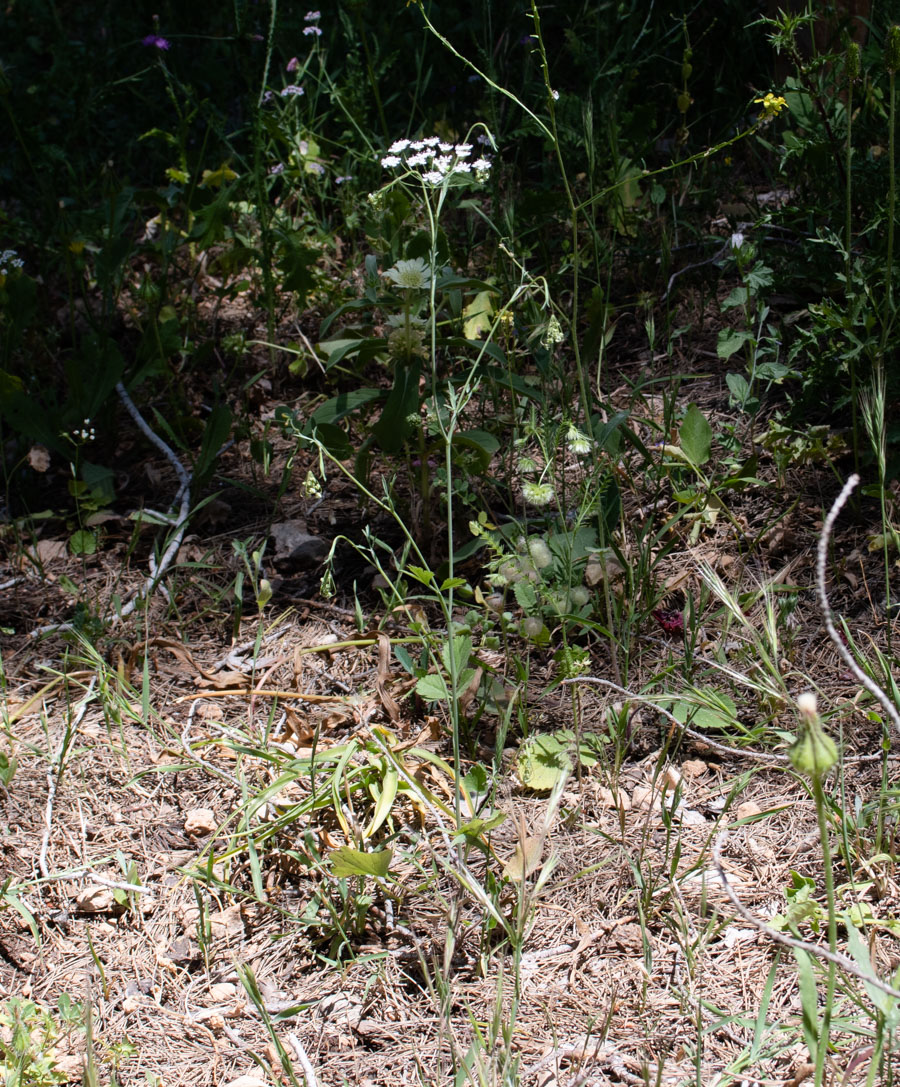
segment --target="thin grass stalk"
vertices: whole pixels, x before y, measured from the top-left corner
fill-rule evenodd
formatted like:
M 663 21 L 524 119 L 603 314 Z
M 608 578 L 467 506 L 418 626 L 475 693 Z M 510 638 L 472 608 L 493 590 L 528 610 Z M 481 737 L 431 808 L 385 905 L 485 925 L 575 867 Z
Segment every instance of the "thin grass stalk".
M 892 277 L 894 243 L 896 178 L 895 141 L 896 111 L 896 73 L 900 65 L 900 26 L 894 25 L 888 31 L 885 55 L 885 62 L 889 77 L 889 117 L 888 164 L 889 174 L 887 219 L 888 217 L 887 247 L 885 263 L 885 277 L 884 306 L 882 318 L 881 353 L 885 350 L 892 321 Z

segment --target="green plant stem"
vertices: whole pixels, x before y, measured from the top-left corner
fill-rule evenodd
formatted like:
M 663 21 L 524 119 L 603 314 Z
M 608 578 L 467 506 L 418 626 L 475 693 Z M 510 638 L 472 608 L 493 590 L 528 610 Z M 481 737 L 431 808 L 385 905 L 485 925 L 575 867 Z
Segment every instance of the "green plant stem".
M 895 191 L 896 185 L 895 166 L 896 80 L 895 72 L 891 71 L 889 78 L 889 131 L 888 154 L 889 179 L 888 196 L 888 221 L 887 248 L 885 264 L 885 280 L 884 307 L 882 319 L 881 350 L 882 356 L 887 343 L 892 317 L 892 274 L 894 239 Z
M 828 917 L 828 946 L 833 955 L 837 953 L 837 922 L 834 883 L 829 834 L 829 822 L 821 774 L 812 774 L 812 788 L 815 803 L 821 843 Z M 836 966 L 833 961 L 829 961 L 824 1005 L 821 1026 L 815 1057 L 815 1071 L 814 1082 L 817 1087 L 821 1087 L 824 1079 L 824 1068 L 827 1052 L 836 980 Z
M 538 46 L 546 91 L 553 145 L 569 211 L 572 253 L 571 257 L 572 275 L 572 295 L 571 312 L 569 320 L 571 345 L 579 387 L 585 430 L 590 434 L 591 401 L 580 353 L 578 329 L 580 252 L 579 245 L 579 217 L 560 144 L 556 119 L 554 92 L 551 83 L 546 51 L 543 41 L 539 11 L 535 0 L 531 0 L 531 10 Z

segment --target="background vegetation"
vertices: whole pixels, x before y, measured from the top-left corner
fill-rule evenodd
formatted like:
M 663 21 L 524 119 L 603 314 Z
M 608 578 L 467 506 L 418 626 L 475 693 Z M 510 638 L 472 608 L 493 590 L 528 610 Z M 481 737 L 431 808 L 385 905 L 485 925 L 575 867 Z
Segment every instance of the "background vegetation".
M 896 483 L 900 438 L 895 220 L 900 8 L 885 2 L 852 19 L 842 6 L 673 3 L 338 3 L 318 11 L 275 0 L 213 6 L 9 0 L 0 49 L 0 449 L 5 550 L 2 784 L 14 793 L 24 752 L 50 766 L 46 834 L 80 714 L 100 707 L 107 729 L 174 727 L 157 704 L 149 650 L 163 635 L 178 646 L 251 643 L 245 669 L 227 656 L 251 710 L 212 739 L 190 741 L 193 713 L 179 724 L 185 765 L 234 791 L 205 854 L 190 871 L 203 969 L 213 977 L 207 891 L 265 904 L 284 846 L 315 887 L 303 912 L 282 911 L 331 971 L 356 962 L 375 908 L 416 948 L 418 993 L 435 1009 L 448 1064 L 419 1071 L 427 1082 L 523 1082 L 515 1041 L 526 943 L 557 861 L 540 858 L 550 831 L 587 813 L 566 789 L 597 773 L 616 813 L 649 978 L 659 885 L 680 906 L 677 754 L 684 744 L 781 768 L 815 817 L 821 854 L 813 874 L 794 872 L 774 930 L 793 933 L 802 1009 L 787 1026 L 767 1019 L 777 960 L 740 1024 L 751 1035 L 719 1083 L 779 1054 L 783 1033 L 802 1042 L 816 1083 L 837 1072 L 888 1077 L 898 997 L 864 947 L 890 925 L 870 906 L 893 880 L 896 803 L 888 767 L 895 708 Z M 342 615 L 341 646 L 379 654 L 373 702 L 339 744 L 299 729 L 293 749 L 272 744 L 277 709 L 304 694 L 262 684 L 264 647 L 297 601 Z M 850 692 L 834 693 L 798 630 L 805 603 L 828 615 L 824 517 L 851 471 L 863 485 L 840 499 L 873 608 L 864 635 L 846 623 L 832 635 L 852 674 Z M 136 1058 L 134 1049 L 95 1046 L 88 993 L 53 1009 L 16 998 L 4 1004 L 0 1065 L 21 1083 L 62 1082 L 50 1051 L 61 1036 L 82 1038 L 86 1078 Z M 626 842 L 620 776 L 649 752 L 665 840 L 659 870 L 648 876 L 648 838 Z M 845 751 L 825 735 L 812 690 L 834 699 L 833 723 L 862 719 L 881 777 L 853 803 L 844 792 Z M 495 1015 L 459 1025 L 452 1010 L 463 932 L 477 931 L 479 971 L 497 984 Z M 39 865 L 15 864 L 0 901 L 37 942 L 51 873 L 45 836 Z M 38 698 L 36 644 L 54 663 L 49 685 L 66 703 L 60 735 L 42 715 L 43 740 L 21 731 Z M 504 784 L 541 800 L 539 829 L 516 826 L 505 863 L 496 854 Z M 295 1076 L 251 969 L 238 976 L 270 1034 L 282 1077 Z M 139 915 L 137 862 L 118 851 L 117 905 Z M 446 939 L 440 954 L 425 953 L 414 931 L 425 892 Z M 719 807 L 696 864 L 722 865 L 711 844 L 752 774 Z M 692 1075 L 708 1083 L 699 1001 Z M 552 691 L 564 707 L 547 723 L 535 706 Z M 434 730 L 425 746 L 400 737 L 413 724 Z M 640 740 L 640 707 L 654 714 L 653 742 Z M 253 722 L 256 696 L 274 699 L 266 723 Z M 637 1046 L 638 1082 L 650 1082 L 652 1060 Z M 492 970 L 508 955 L 513 996 Z M 810 532 L 823 538 L 818 572 L 810 559 Z M 586 709 L 591 679 L 610 697 Z M 800 938 L 828 944 L 827 966 Z M 223 771 L 197 751 L 237 760 Z M 683 911 L 679 938 L 697 935 Z

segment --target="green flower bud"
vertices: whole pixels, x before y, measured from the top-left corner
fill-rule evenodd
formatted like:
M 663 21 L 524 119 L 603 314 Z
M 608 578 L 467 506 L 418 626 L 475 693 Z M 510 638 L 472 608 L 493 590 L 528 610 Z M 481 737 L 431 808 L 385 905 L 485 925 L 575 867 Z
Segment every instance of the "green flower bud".
M 815 777 L 821 777 L 828 772 L 838 759 L 837 746 L 824 730 L 817 709 L 816 696 L 811 693 L 804 693 L 797 698 L 797 706 L 801 719 L 801 731 L 798 739 L 789 752 L 792 764 L 799 771 Z
M 900 70 L 900 26 L 894 24 L 889 28 L 886 39 L 884 59 L 885 59 L 885 66 L 889 74 L 893 74 Z
M 847 45 L 846 54 L 846 75 L 849 82 L 855 82 L 859 80 L 861 69 L 861 53 L 859 44 L 850 40 Z
M 262 611 L 273 595 L 273 590 L 271 584 L 267 579 L 264 578 L 259 581 L 257 597 L 256 601 L 258 609 Z

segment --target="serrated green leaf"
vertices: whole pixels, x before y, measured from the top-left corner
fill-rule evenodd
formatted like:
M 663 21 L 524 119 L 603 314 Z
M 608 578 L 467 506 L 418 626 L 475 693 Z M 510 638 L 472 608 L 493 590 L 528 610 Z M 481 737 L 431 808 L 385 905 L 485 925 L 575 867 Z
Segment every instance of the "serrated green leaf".
M 468 635 L 460 634 L 454 636 L 452 641 L 453 655 L 457 672 L 461 671 L 468 663 L 472 650 L 472 638 Z M 449 674 L 453 669 L 453 663 L 451 659 L 451 646 L 449 642 L 444 644 L 441 651 L 441 658 L 445 669 Z
M 417 694 L 427 701 L 439 701 L 449 699 L 449 694 L 445 680 L 442 676 L 435 674 L 430 674 L 419 679 L 416 684 L 415 689 Z
M 459 588 L 467 585 L 465 578 L 455 577 L 453 578 L 447 578 L 440 584 L 440 592 L 446 591 L 452 588 Z
M 406 572 L 418 581 L 427 586 L 431 586 L 435 577 L 434 573 L 430 570 L 415 565 L 411 565 L 406 568 Z
M 535 608 L 537 601 L 536 593 L 530 582 L 520 580 L 516 582 L 513 587 L 514 595 L 519 606 L 526 612 L 531 612 Z

